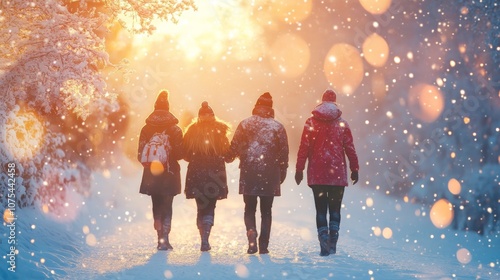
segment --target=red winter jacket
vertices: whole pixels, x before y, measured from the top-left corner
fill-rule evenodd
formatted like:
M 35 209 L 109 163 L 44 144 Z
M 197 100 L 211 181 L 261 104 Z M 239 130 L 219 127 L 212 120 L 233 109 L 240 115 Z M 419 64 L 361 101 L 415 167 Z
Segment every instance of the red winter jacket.
M 348 186 L 347 166 L 345 156 L 347 155 L 351 172 L 359 170 L 358 160 L 349 126 L 345 120 L 340 117 L 342 113 L 333 102 L 323 102 L 312 111 L 313 116 L 308 119 L 305 124 L 298 153 L 298 157 L 296 167 L 296 171 L 304 171 L 306 159 L 308 160 L 307 179 L 309 186 L 316 185 Z

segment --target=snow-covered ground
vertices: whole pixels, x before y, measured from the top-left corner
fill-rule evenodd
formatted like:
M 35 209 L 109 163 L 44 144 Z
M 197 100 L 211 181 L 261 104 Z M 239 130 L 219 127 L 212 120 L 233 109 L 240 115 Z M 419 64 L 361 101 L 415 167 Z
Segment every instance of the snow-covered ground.
M 9 272 L 4 258 L 0 275 L 2 279 L 237 279 L 469 279 L 500 279 L 500 240 L 496 237 L 480 236 L 476 234 L 435 228 L 428 218 L 429 208 L 397 201 L 365 187 L 348 187 L 345 196 L 337 255 L 320 257 L 315 227 L 313 198 L 307 185 L 296 186 L 291 172 L 282 187 L 283 195 L 275 199 L 269 255 L 246 255 L 246 239 L 243 218 L 243 198 L 237 193 L 238 163 L 227 165 L 231 181 L 229 199 L 219 201 L 216 210 L 216 220 L 210 240 L 213 249 L 206 254 L 199 251 L 200 242 L 195 222 L 196 204 L 180 195 L 175 198 L 171 241 L 174 251 L 157 252 L 149 197 L 138 194 L 141 172 L 138 166 L 124 161 L 120 169 L 94 175 L 93 193 L 83 204 L 69 205 L 67 210 L 78 211 L 75 220 L 63 222 L 34 210 L 18 211 L 18 248 L 17 269 L 15 273 Z M 1 250 L 7 252 L 6 232 L 2 231 Z

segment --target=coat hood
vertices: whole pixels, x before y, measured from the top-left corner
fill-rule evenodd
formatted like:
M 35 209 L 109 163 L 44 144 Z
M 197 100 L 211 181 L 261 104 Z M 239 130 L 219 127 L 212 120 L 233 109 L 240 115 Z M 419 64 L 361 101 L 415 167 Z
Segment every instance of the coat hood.
M 178 124 L 178 119 L 172 114 L 169 111 L 165 110 L 154 110 L 148 117 L 146 120 L 146 124 L 147 124 L 155 126 L 167 126 L 174 125 Z
M 340 109 L 337 107 L 335 103 L 331 102 L 324 102 L 320 104 L 312 111 L 312 113 L 313 117 L 321 121 L 332 121 L 337 119 L 341 117 L 342 113 Z

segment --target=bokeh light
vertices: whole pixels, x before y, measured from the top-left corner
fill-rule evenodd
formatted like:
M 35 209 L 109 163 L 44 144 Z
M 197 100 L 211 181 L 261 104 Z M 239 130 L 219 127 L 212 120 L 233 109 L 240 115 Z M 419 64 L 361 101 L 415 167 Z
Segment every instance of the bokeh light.
M 373 199 L 369 197 L 369 198 L 366 199 L 366 206 L 368 207 L 372 207 L 374 203 Z
M 441 199 L 436 202 L 435 202 L 430 211 L 430 217 L 431 221 L 435 227 L 440 228 L 444 228 L 451 224 L 452 221 L 454 216 L 454 213 L 452 204 L 446 199 Z
M 363 62 L 357 49 L 351 45 L 344 43 L 334 44 L 329 51 L 325 59 L 324 66 L 324 72 L 328 81 L 336 91 L 348 95 L 353 94 L 360 84 L 363 79 L 364 71 Z
M 306 19 L 311 14 L 312 8 L 312 0 L 293 1 L 287 0 L 271 0 L 270 7 L 271 13 L 275 18 L 288 23 L 294 23 L 302 21 Z
M 238 277 L 243 278 L 248 278 L 249 276 L 249 271 L 247 267 L 245 265 L 241 264 L 236 264 L 235 269 L 235 271 Z
M 18 160 L 29 160 L 35 156 L 42 146 L 45 132 L 43 123 L 34 112 L 24 111 L 18 107 L 10 113 L 5 127 L 6 135 L 6 146 L 9 152 Z
M 382 232 L 382 236 L 386 239 L 388 239 L 392 238 L 393 234 L 393 232 L 391 228 L 385 227 L 387 228 L 384 228 Z
M 163 173 L 164 172 L 164 168 L 163 164 L 159 161 L 155 160 L 156 161 L 151 162 L 150 169 L 151 173 L 155 176 L 157 176 Z
M 362 50 L 364 57 L 369 64 L 376 67 L 380 67 L 384 66 L 388 58 L 389 54 L 389 46 L 385 39 L 379 35 L 375 33 L 373 33 L 365 39 L 362 46 Z
M 14 221 L 14 214 L 11 210 L 7 208 L 8 209 L 5 209 L 3 216 L 3 218 L 6 224 L 7 223 L 12 223 L 10 222 Z
M 391 4 L 391 0 L 360 0 L 359 2 L 365 10 L 372 14 L 381 14 L 385 13 L 390 6 Z
M 448 185 L 448 189 L 451 193 L 455 195 L 459 195 L 461 191 L 461 185 L 459 181 L 457 179 L 453 178 L 449 180 Z
M 380 227 L 372 227 L 373 232 L 375 236 L 380 236 L 382 233 L 382 231 Z
M 457 260 L 462 264 L 467 264 L 472 260 L 472 256 L 469 250 L 465 248 L 462 248 L 458 250 L 456 254 Z
M 86 239 L 86 243 L 87 245 L 92 246 L 92 247 L 97 245 L 97 239 L 94 234 L 90 233 L 88 235 L 87 233 Z
M 418 84 L 410 89 L 409 96 L 409 108 L 411 113 L 416 117 L 421 120 L 425 122 L 433 122 L 439 117 L 442 112 L 444 108 L 444 99 L 443 95 L 440 90 L 436 87 L 431 85 L 425 84 Z
M 290 34 L 286 34 L 277 38 L 270 50 L 270 61 L 274 72 L 282 76 L 290 78 L 297 77 L 305 71 L 310 61 L 310 53 L 308 45 L 303 39 L 296 35 Z

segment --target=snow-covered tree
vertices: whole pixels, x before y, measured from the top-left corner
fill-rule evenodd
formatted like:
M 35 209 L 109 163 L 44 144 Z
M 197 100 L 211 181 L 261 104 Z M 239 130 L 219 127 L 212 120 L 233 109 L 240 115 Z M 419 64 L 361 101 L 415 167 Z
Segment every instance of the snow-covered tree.
M 0 2 L 0 83 L 2 91 L 2 101 L 0 105 L 0 161 L 4 164 L 16 162 L 16 180 L 17 198 L 19 206 L 45 205 L 51 212 L 64 202 L 65 193 L 73 190 L 84 195 L 89 187 L 91 168 L 101 166 L 109 154 L 98 154 L 104 148 L 109 149 L 113 141 L 117 140 L 126 123 L 126 110 L 119 96 L 107 88 L 105 71 L 110 68 L 123 69 L 125 61 L 113 64 L 105 45 L 109 28 L 119 23 L 132 32 L 154 32 L 154 22 L 159 20 L 176 21 L 183 11 L 196 8 L 191 0 L 178 1 L 174 0 L 149 1 L 131 0 L 37 0 L 32 1 L 12 0 Z M 6 171 L 0 175 L 2 190 L 7 186 Z M 0 203 L 5 205 L 5 191 L 0 196 Z

